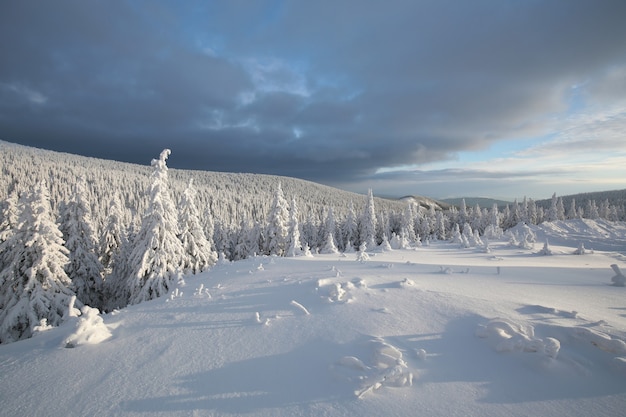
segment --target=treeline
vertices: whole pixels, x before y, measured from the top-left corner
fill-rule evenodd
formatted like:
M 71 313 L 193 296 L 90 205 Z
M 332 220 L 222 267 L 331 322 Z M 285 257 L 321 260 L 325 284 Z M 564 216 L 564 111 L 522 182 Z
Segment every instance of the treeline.
M 589 204 L 589 212 L 574 206 L 566 210 L 562 200 L 555 195 L 547 209 L 526 198 L 501 210 L 495 205 L 489 208 L 459 206 L 445 210 L 376 198 L 370 190 L 367 197 L 300 180 L 273 176 L 169 170 L 166 163 L 171 151 L 165 150 L 147 167 L 64 154 L 0 142 L 2 173 L 0 180 L 0 341 L 4 343 L 29 337 L 37 326 L 58 325 L 74 306 L 88 305 L 106 311 L 162 296 L 185 274 L 202 272 L 219 261 L 237 260 L 260 255 L 290 256 L 370 250 L 377 247 L 402 248 L 415 247 L 434 239 L 458 241 L 469 247 L 484 238 L 500 238 L 505 230 L 521 222 L 536 224 L 545 221 L 595 214 L 594 205 L 607 220 L 624 219 L 624 206 Z

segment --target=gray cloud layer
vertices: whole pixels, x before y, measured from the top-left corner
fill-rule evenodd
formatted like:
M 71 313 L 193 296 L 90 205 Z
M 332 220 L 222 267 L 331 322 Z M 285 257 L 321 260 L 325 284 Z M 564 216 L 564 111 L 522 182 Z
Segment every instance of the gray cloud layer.
M 497 140 L 513 140 L 541 131 L 546 115 L 567 111 L 573 85 L 585 85 L 585 100 L 619 100 L 624 89 L 626 2 L 622 1 L 397 1 L 376 2 L 348 1 L 295 2 L 289 1 L 168 2 L 51 1 L 47 2 L 3 2 L 0 6 L 0 50 L 4 51 L 0 72 L 0 139 L 49 148 L 146 164 L 164 147 L 172 148 L 171 167 L 281 174 L 348 186 L 373 177 L 377 169 L 444 160 L 461 151 L 484 149 Z

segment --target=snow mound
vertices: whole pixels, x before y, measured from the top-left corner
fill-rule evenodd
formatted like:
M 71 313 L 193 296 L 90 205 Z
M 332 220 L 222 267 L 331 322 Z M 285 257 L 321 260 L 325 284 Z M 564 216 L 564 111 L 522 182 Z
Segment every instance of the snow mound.
M 518 352 L 537 354 L 536 359 L 543 369 L 555 370 L 560 369 L 569 369 L 571 374 L 588 376 L 602 368 L 625 373 L 626 369 L 626 342 L 619 337 L 606 333 L 603 322 L 591 323 L 570 326 L 564 325 L 542 325 L 540 331 L 544 336 L 539 338 L 536 334 L 537 328 L 533 325 L 515 320 L 496 318 L 483 325 L 479 325 L 476 331 L 476 336 L 487 340 L 495 351 L 511 353 Z M 555 315 L 568 318 L 556 311 Z M 574 315 L 571 320 L 576 319 Z
M 353 392 L 357 398 L 361 398 L 378 390 L 383 387 L 410 387 L 413 383 L 414 376 L 407 364 L 403 359 L 403 354 L 398 348 L 387 342 L 382 338 L 373 338 L 367 342 L 367 349 L 369 353 L 369 358 L 367 362 L 355 356 L 345 356 L 336 361 L 330 368 L 337 379 L 357 383 L 359 387 Z
M 562 221 L 545 222 L 537 226 L 530 226 L 537 238 L 543 240 L 549 239 L 551 244 L 576 248 L 583 244 L 585 247 L 603 251 L 626 252 L 626 224 L 623 222 L 612 222 L 600 219 L 595 220 L 589 219 L 571 219 Z
M 493 319 L 485 325 L 480 325 L 476 331 L 476 336 L 487 339 L 497 352 L 535 352 L 542 353 L 552 358 L 556 358 L 560 349 L 560 343 L 557 339 L 550 337 L 543 339 L 535 337 L 533 326 L 516 322 L 512 320 L 504 319 Z
M 355 288 L 366 288 L 366 283 L 362 280 L 357 278 L 351 281 L 345 282 L 332 282 L 331 279 L 321 279 L 317 281 L 316 287 L 316 291 L 320 292 L 323 299 L 330 303 L 348 303 L 354 300 L 352 292 Z
M 80 345 L 89 344 L 97 344 L 109 339 L 112 335 L 99 313 L 98 309 L 92 308 L 88 306 L 84 306 L 81 310 L 81 315 L 76 321 L 76 326 L 74 332 L 67 337 L 64 343 L 65 347 L 72 348 Z

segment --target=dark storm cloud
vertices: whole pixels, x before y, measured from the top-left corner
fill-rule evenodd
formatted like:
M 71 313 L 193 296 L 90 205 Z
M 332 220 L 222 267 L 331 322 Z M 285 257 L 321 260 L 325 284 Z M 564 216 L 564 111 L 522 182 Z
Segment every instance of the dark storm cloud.
M 349 2 L 316 2 L 196 2 L 112 1 L 4 2 L 0 7 L 0 48 L 4 54 L 0 70 L 0 139 L 60 150 L 144 163 L 166 146 L 174 150 L 170 162 L 172 167 L 291 175 L 324 182 L 346 183 L 372 178 L 377 169 L 445 160 L 462 151 L 482 149 L 499 140 L 520 138 L 540 130 L 547 115 L 567 110 L 571 86 L 589 82 L 591 96 L 616 98 L 614 85 L 623 87 L 626 29 L 626 3 L 622 1 L 434 1 Z

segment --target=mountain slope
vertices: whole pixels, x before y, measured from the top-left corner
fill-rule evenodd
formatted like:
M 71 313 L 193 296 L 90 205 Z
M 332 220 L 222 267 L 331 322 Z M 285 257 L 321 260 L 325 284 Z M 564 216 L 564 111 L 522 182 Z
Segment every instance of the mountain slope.
M 0 200 L 4 200 L 15 183 L 23 189 L 28 189 L 41 179 L 48 179 L 52 188 L 53 208 L 70 195 L 76 178 L 86 178 L 91 188 L 94 214 L 97 223 L 102 224 L 112 195 L 120 195 L 128 210 L 135 214 L 144 212 L 147 201 L 145 194 L 150 183 L 151 168 L 148 162 L 159 155 L 146 155 L 146 166 L 98 159 L 28 147 L 0 141 L 0 164 L 3 168 L 3 174 L 0 178 Z M 263 221 L 270 208 L 273 194 L 279 182 L 287 199 L 295 198 L 303 218 L 313 215 L 321 219 L 328 208 L 332 206 L 337 216 L 344 217 L 352 200 L 356 210 L 360 210 L 365 200 L 365 196 L 307 181 L 293 178 L 258 174 L 213 172 L 169 169 L 169 176 L 173 196 L 177 202 L 191 178 L 198 192 L 197 202 L 202 213 L 209 209 L 215 220 L 230 225 L 239 225 L 245 216 L 250 220 Z M 398 201 L 376 198 L 377 207 L 389 211 L 400 211 L 406 206 Z M 177 157 L 174 152 L 170 159 Z

